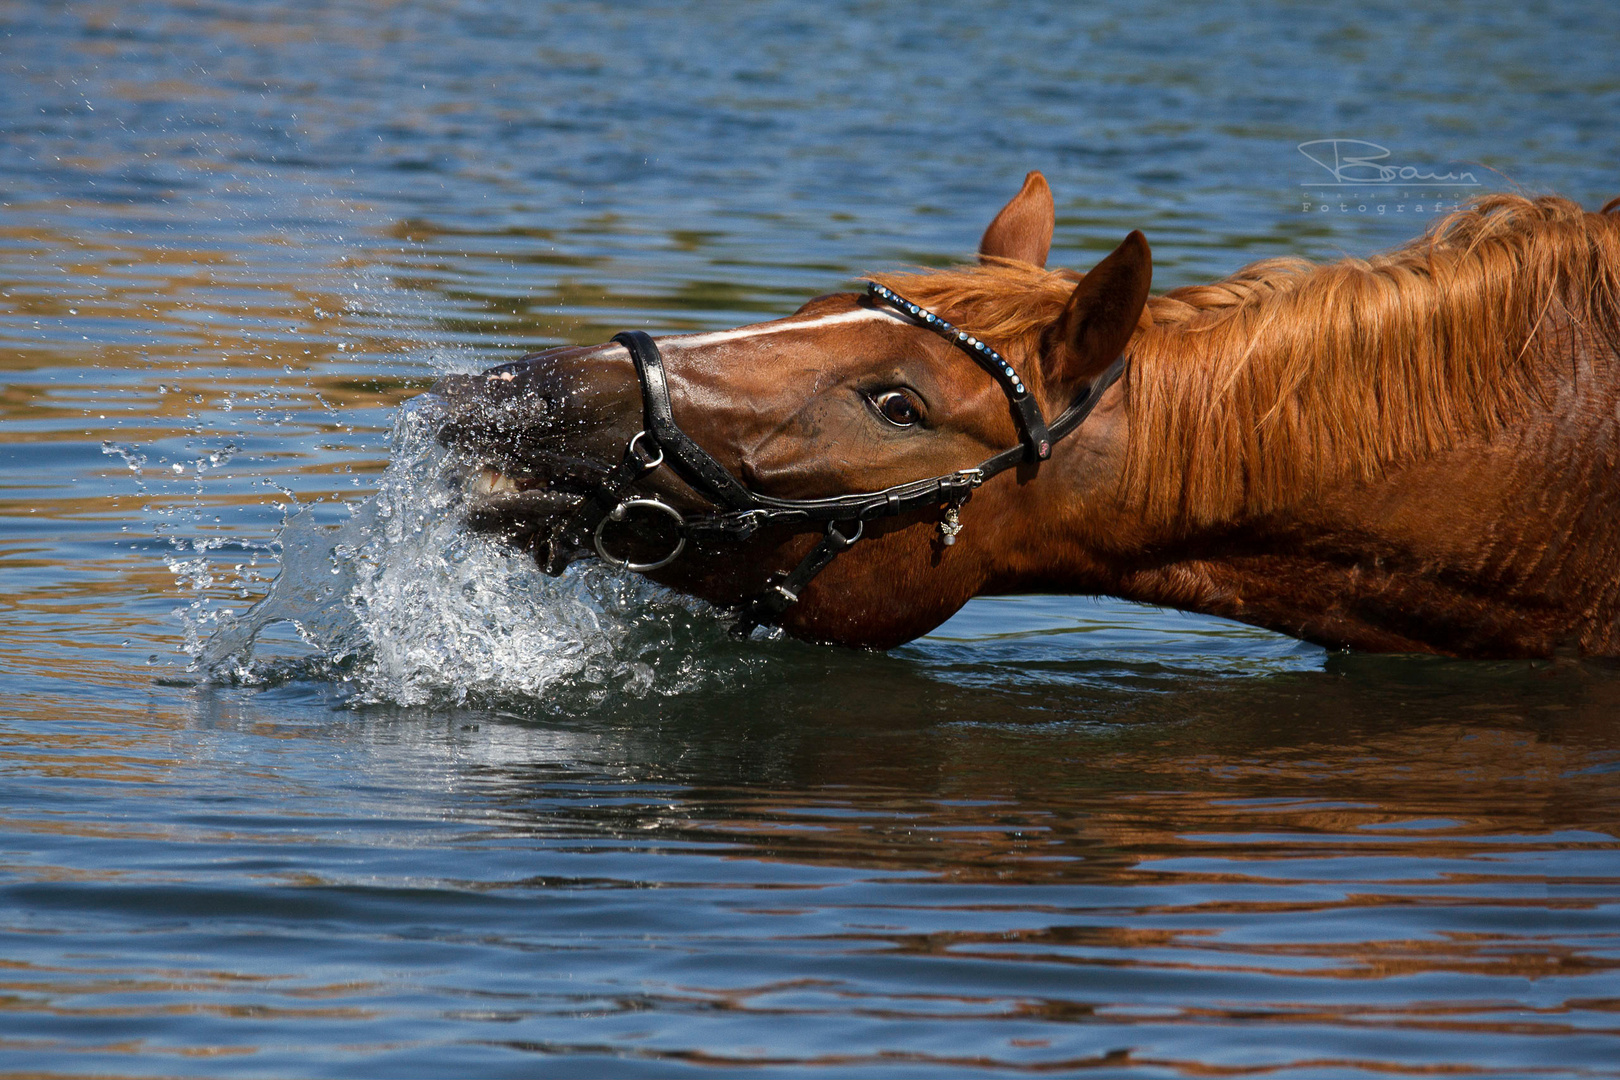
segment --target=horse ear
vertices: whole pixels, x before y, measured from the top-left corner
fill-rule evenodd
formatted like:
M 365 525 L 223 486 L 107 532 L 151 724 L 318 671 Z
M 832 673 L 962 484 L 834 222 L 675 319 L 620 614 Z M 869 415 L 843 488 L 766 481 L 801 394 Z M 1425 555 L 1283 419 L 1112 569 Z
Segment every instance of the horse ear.
M 1040 171 L 1031 171 L 1026 176 L 1022 189 L 995 217 L 984 232 L 979 248 L 981 260 L 987 256 L 1018 260 L 1044 267 L 1050 248 L 1055 222 L 1054 202 L 1048 185 Z
M 1066 304 L 1062 314 L 1046 333 L 1047 384 L 1051 387 L 1069 386 L 1092 379 L 1108 367 L 1124 350 L 1141 319 L 1149 293 L 1152 274 L 1151 251 L 1143 233 L 1134 229 L 1119 246 L 1081 279 Z

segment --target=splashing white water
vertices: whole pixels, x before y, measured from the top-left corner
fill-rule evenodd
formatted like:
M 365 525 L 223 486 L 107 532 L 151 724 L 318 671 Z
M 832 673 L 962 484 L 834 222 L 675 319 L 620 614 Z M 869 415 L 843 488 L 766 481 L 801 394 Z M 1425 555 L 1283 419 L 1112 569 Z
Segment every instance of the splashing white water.
M 312 507 L 289 518 L 280 535 L 282 571 L 263 600 L 240 616 L 194 604 L 188 618 L 188 647 L 198 668 L 253 683 L 273 676 L 270 665 L 253 657 L 255 639 L 272 623 L 288 622 L 314 651 L 313 663 L 351 684 L 358 700 L 417 704 L 583 692 L 586 697 L 682 692 L 707 679 L 691 654 L 706 641 L 725 640 L 720 619 L 703 605 L 592 563 L 577 565 L 560 578 L 545 578 L 530 558 L 464 529 L 459 473 L 465 465 L 437 443 L 431 397 L 421 397 L 400 408 L 391 440 L 391 460 L 375 496 L 353 507 L 347 520 L 335 528 L 319 525 Z M 176 559 L 171 566 L 182 578 L 193 565 Z

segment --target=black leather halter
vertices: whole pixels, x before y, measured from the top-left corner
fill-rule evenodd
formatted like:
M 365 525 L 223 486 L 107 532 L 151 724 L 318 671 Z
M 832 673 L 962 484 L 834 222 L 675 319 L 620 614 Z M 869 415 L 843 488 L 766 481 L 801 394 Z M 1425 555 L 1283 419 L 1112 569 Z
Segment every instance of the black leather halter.
M 1077 429 L 1124 370 L 1125 356 L 1119 357 L 1049 426 L 1028 387 L 1000 353 L 936 315 L 873 282 L 867 297 L 903 313 L 918 325 L 940 334 L 970 355 L 997 379 L 1012 407 L 1020 429 L 1020 443 L 972 467 L 871 492 L 814 499 L 783 499 L 752 492 L 682 430 L 675 420 L 661 354 L 653 338 L 641 331 L 623 331 L 612 338 L 628 350 L 640 381 L 644 411 L 643 429 L 627 443 L 623 457 L 595 491 L 551 537 L 545 569 L 560 574 L 572 549 L 591 543 L 606 561 L 643 573 L 667 565 L 682 553 L 688 540 L 747 540 L 761 528 L 825 525 L 824 538 L 791 570 L 745 604 L 733 632 L 744 636 L 757 626 L 775 623 L 798 599 L 804 587 L 839 554 L 861 539 L 866 521 L 932 507 L 959 508 L 984 481 L 1023 462 L 1048 459 L 1052 445 Z M 661 513 L 673 519 L 680 539 L 672 551 L 658 562 L 635 563 L 608 553 L 602 535 L 610 521 L 621 521 L 636 510 Z M 693 489 L 716 504 L 713 511 L 687 516 L 656 497 L 624 498 L 635 482 L 666 465 Z

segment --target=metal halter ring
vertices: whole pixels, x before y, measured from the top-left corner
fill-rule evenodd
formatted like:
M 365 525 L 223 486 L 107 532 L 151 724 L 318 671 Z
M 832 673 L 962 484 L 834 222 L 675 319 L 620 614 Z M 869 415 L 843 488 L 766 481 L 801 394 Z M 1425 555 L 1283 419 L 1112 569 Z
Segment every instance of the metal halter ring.
M 657 454 L 655 458 L 649 459 L 645 457 L 645 451 L 638 449 L 638 445 L 642 439 L 647 438 L 648 434 L 647 430 L 642 430 L 632 437 L 626 448 L 626 460 L 633 457 L 638 463 L 643 475 L 660 467 L 665 460 L 663 448 L 655 443 Z
M 677 509 L 655 498 L 633 498 L 620 503 L 615 509 L 598 523 L 594 531 L 593 538 L 596 552 L 605 562 L 635 572 L 645 572 L 661 568 L 675 561 L 682 553 L 686 545 L 686 536 L 680 535 L 672 551 L 662 559 L 654 562 L 638 563 L 616 557 L 607 551 L 604 544 L 603 533 L 609 522 L 622 522 L 627 518 L 631 510 L 637 507 L 645 507 L 662 511 L 672 518 L 678 529 L 685 525 L 685 520 Z
M 847 550 L 862 538 L 864 534 L 864 519 L 857 518 L 855 531 L 853 536 L 845 536 L 837 527 L 838 521 L 829 521 L 825 534 L 827 542 L 837 551 Z

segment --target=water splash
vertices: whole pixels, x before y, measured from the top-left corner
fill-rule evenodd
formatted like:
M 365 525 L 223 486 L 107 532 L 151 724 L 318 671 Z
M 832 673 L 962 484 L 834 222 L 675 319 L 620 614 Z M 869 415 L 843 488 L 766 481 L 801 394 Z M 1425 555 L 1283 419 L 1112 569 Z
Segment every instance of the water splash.
M 351 507 L 348 518 L 335 527 L 320 524 L 314 507 L 304 507 L 286 521 L 280 535 L 282 571 L 263 600 L 241 615 L 197 603 L 187 615 L 188 648 L 197 669 L 240 682 L 264 682 L 281 676 L 286 662 L 254 658 L 255 643 L 267 626 L 288 622 L 314 654 L 303 659 L 304 670 L 344 681 L 357 701 L 413 705 L 556 695 L 596 699 L 612 694 L 680 693 L 713 678 L 692 657 L 705 643 L 725 641 L 722 620 L 705 606 L 593 563 L 578 564 L 560 579 L 542 576 L 531 558 L 464 529 L 460 475 L 467 465 L 437 443 L 434 399 L 425 395 L 401 407 L 391 436 L 391 460 L 375 496 Z M 171 560 L 171 567 L 182 580 L 207 558 L 202 552 L 197 560 Z

